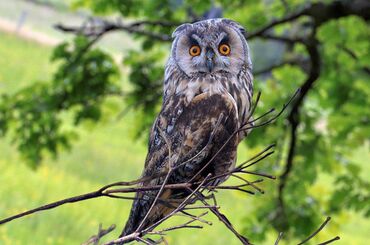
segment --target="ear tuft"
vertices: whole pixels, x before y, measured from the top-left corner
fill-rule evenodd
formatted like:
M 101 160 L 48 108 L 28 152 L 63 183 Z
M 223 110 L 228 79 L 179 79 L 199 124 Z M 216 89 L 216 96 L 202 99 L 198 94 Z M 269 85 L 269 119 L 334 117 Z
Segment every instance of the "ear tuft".
M 244 27 L 242 25 L 235 21 L 228 19 L 223 19 L 223 21 L 224 23 L 229 25 L 238 30 L 242 33 L 241 34 L 245 36 L 246 35 L 246 31 Z
M 179 34 L 192 26 L 193 25 L 189 23 L 185 23 L 183 24 L 182 24 L 176 28 L 172 34 L 172 38 L 174 38 L 179 35 Z

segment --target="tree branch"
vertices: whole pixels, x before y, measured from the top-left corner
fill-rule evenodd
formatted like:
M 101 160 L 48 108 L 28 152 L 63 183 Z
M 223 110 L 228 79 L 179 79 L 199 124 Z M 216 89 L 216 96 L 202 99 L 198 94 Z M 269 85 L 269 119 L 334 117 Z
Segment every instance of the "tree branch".
M 347 47 L 343 45 L 338 45 L 338 49 L 339 48 L 342 50 L 352 58 L 353 60 L 358 61 L 358 58 L 354 51 L 353 51 Z M 366 72 L 369 76 L 370 74 L 370 67 L 369 66 L 365 66 L 361 67 L 364 72 Z
M 114 225 L 112 225 L 106 229 L 103 229 L 101 224 L 100 223 L 97 235 L 94 235 L 87 240 L 86 242 L 82 243 L 82 245 L 90 245 L 88 244 L 98 245 L 101 238 L 115 229 L 117 227 Z
M 282 173 L 280 176 L 280 181 L 278 187 L 278 204 L 279 210 L 284 217 L 284 204 L 283 195 L 284 189 L 290 173 L 293 167 L 293 160 L 295 153 L 296 149 L 297 137 L 297 129 L 299 125 L 300 121 L 300 108 L 305 98 L 319 76 L 321 68 L 320 63 L 320 55 L 318 49 L 318 44 L 317 40 L 313 37 L 309 38 L 311 39 L 305 41 L 305 46 L 310 58 L 310 70 L 308 76 L 305 81 L 301 87 L 300 93 L 292 104 L 290 112 L 287 118 L 290 125 L 290 142 L 289 144 L 287 160 Z
M 317 27 L 330 20 L 339 18 L 351 15 L 356 15 L 366 20 L 370 20 L 370 2 L 366 0 L 356 0 L 352 1 L 344 0 L 338 0 L 330 3 L 326 3 L 318 2 L 310 4 L 294 13 L 284 17 L 280 19 L 274 20 L 259 29 L 247 34 L 247 38 L 250 39 L 257 37 L 263 37 L 269 31 L 274 27 L 285 23 L 294 21 L 303 16 L 307 16 L 311 17 L 314 21 Z
M 280 181 L 278 187 L 278 205 L 280 214 L 285 215 L 284 206 L 283 193 L 290 173 L 293 167 L 293 159 L 295 154 L 297 142 L 297 129 L 300 123 L 300 108 L 303 104 L 303 102 L 309 92 L 319 77 L 321 68 L 321 58 L 318 49 L 319 44 L 316 38 L 316 30 L 319 26 L 332 19 L 336 19 L 350 15 L 356 15 L 368 21 L 370 17 L 370 2 L 363 0 L 348 1 L 344 0 L 341 1 L 335 1 L 329 4 L 321 3 L 315 3 L 310 5 L 306 8 L 289 17 L 276 21 L 254 33 L 254 36 L 261 35 L 274 26 L 287 22 L 286 20 L 292 20 L 304 15 L 311 17 L 314 24 L 313 29 L 309 37 L 308 37 L 299 41 L 305 45 L 310 61 L 310 68 L 305 81 L 302 85 L 300 94 L 292 105 L 291 110 L 288 116 L 288 120 L 290 127 L 290 139 L 287 160 L 282 173 L 280 176 Z M 290 42 L 288 39 L 286 42 Z
M 310 235 L 302 241 L 296 245 L 301 245 L 306 243 L 321 232 L 324 229 L 331 219 L 330 217 L 327 217 L 325 221 L 320 225 L 321 226 Z M 340 239 L 340 237 L 338 236 L 334 237 L 334 238 L 319 244 L 328 244 Z M 284 233 L 280 232 L 274 244 L 274 245 L 278 245 Z
M 274 20 L 259 29 L 248 34 L 247 33 L 247 38 L 250 39 L 261 36 L 272 28 L 278 25 L 293 21 L 302 16 L 307 14 L 307 9 L 304 9 L 290 15 L 284 17 L 280 19 Z
M 149 31 L 143 28 L 143 26 L 163 26 L 165 27 L 178 25 L 180 23 L 161 21 L 150 21 L 146 20 L 125 24 L 121 22 L 113 22 L 105 20 L 95 18 L 92 23 L 79 27 L 67 26 L 60 24 L 53 26 L 58 30 L 69 33 L 78 34 L 84 35 L 89 37 L 92 36 L 100 36 L 110 32 L 119 30 L 121 31 L 125 31 L 132 34 L 136 34 L 149 37 L 159 41 L 163 41 L 166 42 L 171 41 L 171 36 L 166 34 Z

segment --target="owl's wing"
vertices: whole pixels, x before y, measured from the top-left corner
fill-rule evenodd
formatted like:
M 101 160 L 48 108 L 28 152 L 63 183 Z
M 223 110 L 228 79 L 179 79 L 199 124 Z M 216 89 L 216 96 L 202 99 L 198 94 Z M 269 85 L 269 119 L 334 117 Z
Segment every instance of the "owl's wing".
M 196 96 L 187 104 L 184 97 L 175 98 L 164 106 L 152 130 L 147 158 L 143 176 L 151 176 L 168 170 L 170 164 L 177 166 L 183 164 L 186 169 L 189 170 L 189 174 L 185 173 L 176 173 L 182 176 L 185 174 L 188 176 L 192 173 L 189 168 L 199 168 L 219 149 L 239 126 L 237 111 L 235 103 L 231 96 L 220 94 L 215 94 L 203 93 Z M 227 149 L 234 150 L 227 153 L 227 159 L 236 154 L 237 136 L 232 139 L 228 145 L 224 147 L 224 151 Z
M 235 104 L 231 96 L 216 94 L 203 93 L 194 97 L 190 103 L 187 103 L 185 97 L 174 97 L 164 105 L 152 129 L 149 145 L 149 150 L 146 161 L 143 177 L 155 176 L 155 175 L 168 172 L 170 165 L 175 169 L 168 179 L 168 183 L 179 183 L 187 181 L 194 177 L 205 165 L 208 165 L 197 178 L 201 179 L 209 173 L 217 175 L 226 171 L 235 163 L 236 157 L 236 149 L 239 141 L 237 134 L 229 140 L 231 136 L 239 127 L 237 111 Z M 156 191 L 138 193 L 136 197 L 139 199 L 134 201 L 129 220 L 122 235 L 131 233 L 135 230 L 148 211 L 157 193 Z M 151 213 L 150 213 L 145 226 L 152 224 L 172 210 L 168 205 L 158 203 Z M 180 197 L 186 195 L 186 190 L 165 190 L 159 199 L 173 198 L 173 196 Z M 143 185 L 157 185 L 163 183 L 163 177 L 144 182 Z M 223 145 L 228 141 L 224 147 Z

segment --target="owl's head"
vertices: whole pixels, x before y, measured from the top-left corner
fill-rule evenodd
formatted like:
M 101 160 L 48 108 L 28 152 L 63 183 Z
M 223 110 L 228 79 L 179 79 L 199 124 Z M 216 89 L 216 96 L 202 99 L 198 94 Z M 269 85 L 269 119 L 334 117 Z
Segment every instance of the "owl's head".
M 195 75 L 199 73 L 203 73 L 228 72 L 237 75 L 243 66 L 250 68 L 252 67 L 250 54 L 247 42 L 244 36 L 245 31 L 241 25 L 231 20 L 225 19 L 211 19 L 189 24 L 187 23 L 180 26 L 174 31 L 173 36 L 174 40 L 172 46 L 171 59 L 181 70 L 189 76 Z

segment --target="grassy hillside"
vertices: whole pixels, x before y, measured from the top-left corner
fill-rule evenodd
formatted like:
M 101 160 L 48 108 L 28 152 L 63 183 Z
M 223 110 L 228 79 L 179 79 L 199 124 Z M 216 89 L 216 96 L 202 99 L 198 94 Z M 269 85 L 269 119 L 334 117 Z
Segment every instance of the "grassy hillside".
M 6 139 L 0 137 L 0 218 L 5 217 L 29 208 L 66 197 L 94 190 L 102 185 L 119 180 L 129 180 L 137 178 L 141 171 L 146 152 L 145 142 L 132 140 L 132 131 L 135 126 L 133 114 L 129 114 L 118 122 L 112 114 L 112 118 L 98 125 L 88 125 L 78 129 L 80 137 L 71 151 L 62 153 L 57 160 L 47 159 L 37 171 L 33 171 L 25 165 L 15 149 Z M 19 244 L 78 244 L 84 241 L 97 231 L 100 222 L 105 227 L 114 224 L 122 228 L 130 207 L 130 202 L 126 201 L 107 199 L 99 199 L 77 204 L 69 204 L 54 210 L 41 213 L 0 226 L 0 244 L 8 245 Z M 49 63 L 50 48 L 37 45 L 0 32 L 0 93 L 11 92 L 36 80 L 46 80 L 55 67 Z M 210 217 L 215 225 L 199 230 L 186 230 L 169 233 L 168 240 L 170 244 L 239 244 L 237 240 L 218 222 Z M 329 238 L 338 233 L 344 239 L 336 244 L 367 244 L 367 232 L 370 226 L 370 222 L 356 215 L 338 216 L 338 223 L 348 223 L 342 229 L 332 228 L 322 235 L 322 239 Z M 239 193 L 221 192 L 219 196 L 219 203 L 223 211 L 237 227 L 242 227 L 242 219 L 248 216 L 252 202 L 247 200 L 258 200 L 259 196 L 254 197 Z M 240 160 L 245 159 L 247 154 L 245 149 L 240 149 Z M 117 229 L 106 239 L 116 237 L 121 230 Z M 267 185 L 275 184 L 267 181 Z M 368 150 L 361 154 L 368 154 Z M 270 236 L 275 237 L 276 233 Z
M 46 5 L 33 3 L 33 1 L 15 0 L 11 1 L 0 1 L 0 25 L 2 20 L 9 21 L 18 25 L 23 16 L 23 20 L 21 30 L 25 30 L 46 35 L 54 40 L 68 40 L 72 38 L 72 35 L 68 35 L 54 28 L 54 25 L 62 23 L 68 26 L 79 26 L 91 15 L 88 13 L 79 11 L 77 12 L 70 9 L 61 8 L 57 6 L 64 6 L 71 1 L 57 0 L 38 0 L 36 2 L 48 4 Z M 108 36 L 110 37 L 104 37 L 98 44 L 98 46 L 109 52 L 116 53 L 120 53 L 125 51 L 130 47 L 137 45 L 135 40 L 134 40 L 126 33 L 121 32 L 119 33 L 113 33 Z

